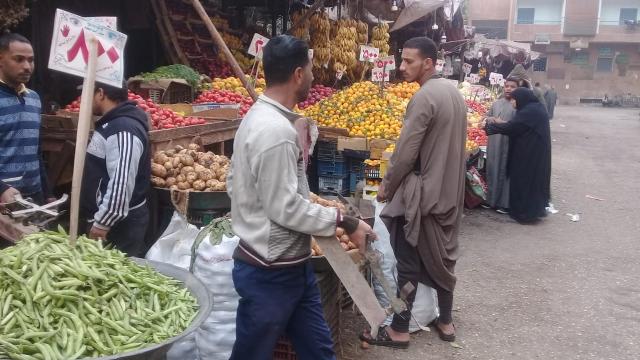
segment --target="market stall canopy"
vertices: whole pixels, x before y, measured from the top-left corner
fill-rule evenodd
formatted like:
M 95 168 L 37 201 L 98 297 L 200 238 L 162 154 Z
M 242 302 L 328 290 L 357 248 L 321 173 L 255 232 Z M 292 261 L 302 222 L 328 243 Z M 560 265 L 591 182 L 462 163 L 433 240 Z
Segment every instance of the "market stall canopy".
M 395 31 L 400 29 L 428 15 L 444 5 L 450 1 L 442 0 L 404 0 L 405 6 L 390 31 Z
M 527 43 L 523 43 L 506 40 L 500 40 L 488 39 L 482 35 L 475 35 L 474 41 L 480 50 L 489 50 L 490 55 L 493 57 L 500 55 L 510 56 L 522 52 L 528 54 L 532 60 L 539 59 L 540 53 L 531 50 L 531 44 Z

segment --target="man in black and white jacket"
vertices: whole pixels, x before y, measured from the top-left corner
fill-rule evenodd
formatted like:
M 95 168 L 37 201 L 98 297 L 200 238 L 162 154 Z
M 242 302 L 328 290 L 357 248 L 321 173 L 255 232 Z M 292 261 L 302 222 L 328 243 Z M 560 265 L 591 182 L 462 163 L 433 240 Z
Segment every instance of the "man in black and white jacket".
M 94 114 L 102 117 L 96 122 L 94 132 L 88 148 L 83 180 L 81 202 L 81 226 L 85 223 L 88 236 L 95 239 L 104 239 L 115 247 L 131 256 L 144 256 L 145 246 L 145 234 L 149 220 L 149 210 L 147 204 L 147 197 L 150 187 L 150 159 L 148 133 L 149 128 L 147 114 L 133 102 L 128 100 L 128 92 L 126 86 L 119 88 L 96 83 L 93 105 Z

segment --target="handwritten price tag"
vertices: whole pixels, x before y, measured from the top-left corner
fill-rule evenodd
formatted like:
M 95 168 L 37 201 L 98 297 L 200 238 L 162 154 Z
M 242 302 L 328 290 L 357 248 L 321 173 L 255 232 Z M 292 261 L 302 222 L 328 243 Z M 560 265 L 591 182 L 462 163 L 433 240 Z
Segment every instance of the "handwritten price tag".
M 262 58 L 262 48 L 268 43 L 269 39 L 257 33 L 255 33 L 253 37 L 252 41 L 247 51 L 250 55 L 254 56 L 260 59 Z
M 472 65 L 467 63 L 464 63 L 463 66 L 463 70 L 465 74 L 469 75 L 471 73 L 472 69 Z
M 436 61 L 436 65 L 435 68 L 437 72 L 442 72 L 444 68 L 445 62 L 444 60 L 439 59 Z
M 379 49 L 374 47 L 368 46 L 364 46 L 363 44 L 360 49 L 360 53 L 359 60 L 362 61 L 368 61 L 372 62 L 379 57 Z
M 393 55 L 381 58 L 375 60 L 375 68 L 378 69 L 385 69 L 388 71 L 397 69 L 396 68 L 395 58 Z
M 480 77 L 479 74 L 470 74 L 470 76 L 469 76 L 472 84 L 476 84 L 480 81 Z
M 375 68 L 372 70 L 371 81 L 375 82 L 390 81 L 390 73 L 391 72 L 387 71 L 386 72 L 382 69 Z
M 336 78 L 337 80 L 341 80 L 344 74 L 344 72 L 337 72 L 336 74 Z
M 313 60 L 314 53 L 314 49 L 309 49 L 308 52 L 309 60 Z

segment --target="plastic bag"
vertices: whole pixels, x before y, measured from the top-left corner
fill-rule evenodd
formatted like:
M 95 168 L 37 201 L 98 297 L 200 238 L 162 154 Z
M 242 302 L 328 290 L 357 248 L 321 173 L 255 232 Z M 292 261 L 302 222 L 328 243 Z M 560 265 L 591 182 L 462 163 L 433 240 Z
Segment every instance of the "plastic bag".
M 153 246 L 150 248 L 145 257 L 147 259 L 171 264 L 185 269 L 189 268 L 191 256 L 191 248 L 196 237 L 200 231 L 196 226 L 189 224 L 184 216 L 175 211 L 167 228 Z
M 188 223 L 185 217 L 175 211 L 167 228 L 156 242 L 147 253 L 145 259 L 167 263 L 186 269 L 190 268 L 189 267 L 191 256 L 191 248 L 199 231 L 197 227 Z M 166 360 L 196 360 L 200 359 L 196 345 L 196 333 L 194 332 L 174 344 L 167 353 Z
M 212 312 L 203 324 L 196 332 L 195 340 L 199 355 L 201 360 L 225 360 L 229 359 L 235 341 L 236 315 L 239 300 L 239 296 L 235 290 L 232 275 L 234 263 L 232 257 L 233 253 L 239 242 L 239 238 L 223 236 L 220 244 L 212 245 L 208 237 L 203 240 L 197 250 L 194 265 L 194 273 L 206 286 L 214 300 Z
M 381 260 L 380 264 L 386 281 L 393 285 L 397 285 L 397 261 L 390 243 L 390 233 L 380 218 L 380 214 L 385 205 L 373 200 L 376 209 L 375 214 L 375 220 L 373 229 L 377 236 L 377 240 L 372 243 L 372 248 L 381 253 Z M 412 317 L 409 327 L 409 332 L 415 332 L 426 328 L 428 324 L 439 316 L 439 312 L 437 304 L 437 294 L 434 289 L 419 282 L 417 289 L 415 300 L 413 304 Z M 380 283 L 374 277 L 373 282 L 374 292 L 381 306 L 385 308 L 389 306 L 389 300 Z M 389 326 L 392 320 L 393 314 L 387 318 L 384 324 Z

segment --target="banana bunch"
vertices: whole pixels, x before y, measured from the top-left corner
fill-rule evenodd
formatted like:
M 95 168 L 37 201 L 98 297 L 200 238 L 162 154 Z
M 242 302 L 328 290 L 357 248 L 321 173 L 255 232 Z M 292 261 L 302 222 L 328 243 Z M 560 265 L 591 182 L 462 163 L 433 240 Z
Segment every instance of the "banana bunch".
M 229 49 L 234 50 L 243 50 L 244 47 L 242 42 L 241 39 L 236 36 L 226 33 L 222 32 L 221 35 L 223 39 L 229 48 Z
M 238 50 L 232 50 L 232 53 L 240 66 L 243 70 L 243 71 L 248 72 L 251 68 L 253 65 L 253 60 L 247 56 L 242 52 Z
M 305 41 L 309 41 L 309 32 L 310 22 L 311 21 L 307 20 L 300 25 L 300 26 L 293 30 L 292 35 L 296 37 Z M 303 17 L 303 13 L 301 11 L 297 11 L 291 15 L 291 22 L 296 25 L 301 19 Z
M 360 21 L 358 21 L 356 27 L 358 35 L 357 39 L 357 43 L 362 45 L 367 44 L 368 40 L 368 24 L 364 22 Z
M 331 57 L 330 40 L 331 24 L 328 15 L 323 12 L 317 12 L 309 19 L 310 47 L 314 49 L 313 65 L 314 69 L 318 69 L 328 64 Z
M 390 37 L 389 32 L 389 25 L 383 22 L 373 27 L 372 33 L 371 46 L 378 48 L 380 51 L 380 58 L 388 55 L 390 48 L 389 41 Z
M 227 20 L 217 15 L 214 15 L 214 16 L 210 18 L 215 27 L 220 30 L 224 30 L 229 28 L 229 24 Z
M 331 51 L 333 62 L 333 68 L 335 72 L 345 72 L 356 67 L 358 62 L 357 53 L 358 46 L 357 39 L 358 35 L 356 26 L 351 27 L 353 20 L 340 20 L 338 23 L 338 29 L 336 37 L 333 39 Z

